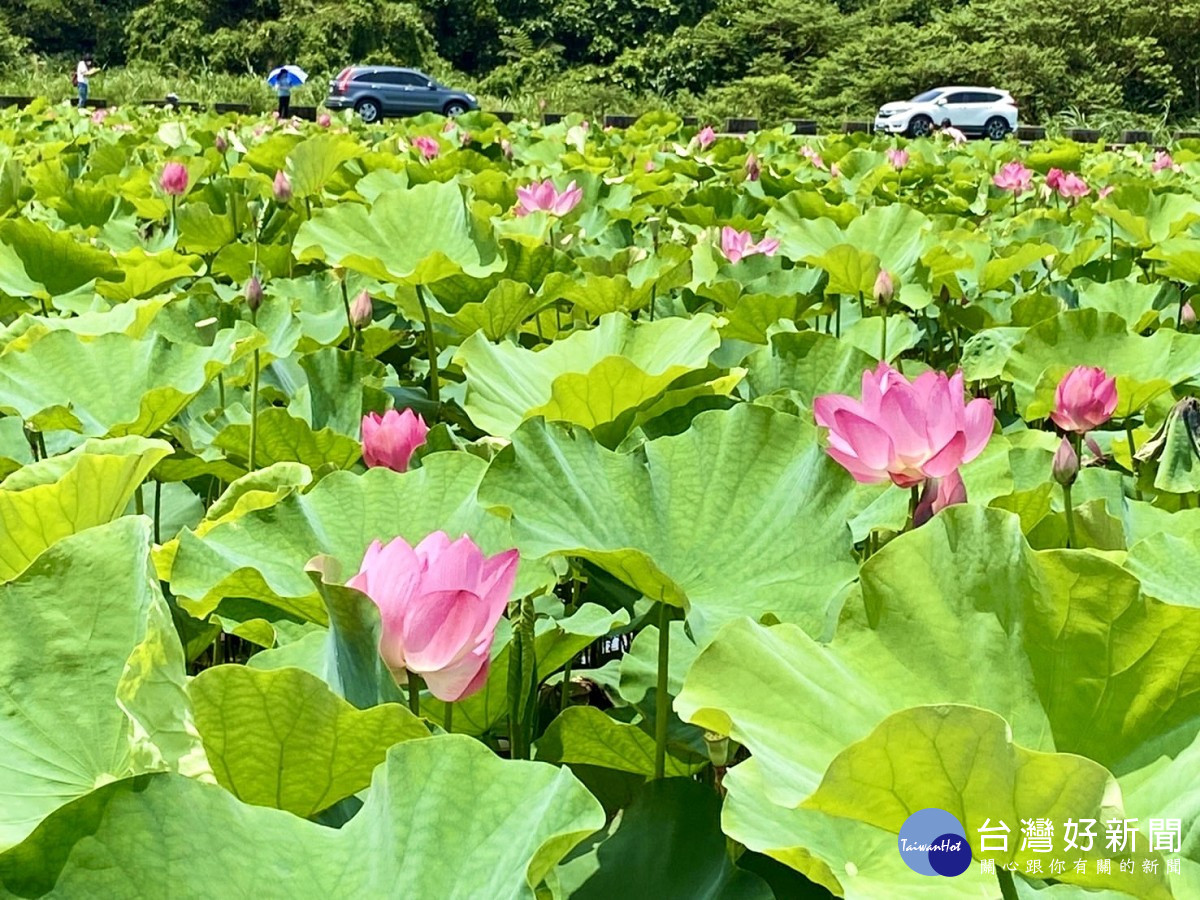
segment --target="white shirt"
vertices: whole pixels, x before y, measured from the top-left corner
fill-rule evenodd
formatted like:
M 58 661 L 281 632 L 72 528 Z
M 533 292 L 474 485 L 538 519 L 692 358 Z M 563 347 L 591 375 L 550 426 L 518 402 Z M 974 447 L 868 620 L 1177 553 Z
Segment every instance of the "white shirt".
M 77 82 L 81 84 L 88 84 L 89 68 L 86 62 L 81 60 L 78 64 L 76 72 L 77 78 Z

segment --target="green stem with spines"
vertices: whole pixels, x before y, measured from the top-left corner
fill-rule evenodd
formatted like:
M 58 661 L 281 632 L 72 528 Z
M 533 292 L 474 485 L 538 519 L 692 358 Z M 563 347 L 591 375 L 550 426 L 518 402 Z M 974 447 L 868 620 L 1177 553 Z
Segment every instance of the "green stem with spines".
M 407 674 L 407 682 L 406 686 L 409 710 L 415 715 L 420 716 L 420 696 L 421 690 L 424 685 L 423 679 L 414 672 L 409 671 Z
M 668 689 L 670 630 L 670 610 L 668 604 L 660 600 L 658 624 L 659 631 L 655 701 L 655 752 L 654 763 L 655 779 L 662 779 L 665 774 L 665 762 L 670 704 Z
M 429 397 L 435 404 L 440 402 L 440 375 L 438 365 L 436 341 L 433 330 L 431 315 L 426 295 L 428 288 L 423 285 L 418 285 L 417 294 L 424 320 L 426 344 L 429 365 L 430 369 L 429 374 L 430 382 Z

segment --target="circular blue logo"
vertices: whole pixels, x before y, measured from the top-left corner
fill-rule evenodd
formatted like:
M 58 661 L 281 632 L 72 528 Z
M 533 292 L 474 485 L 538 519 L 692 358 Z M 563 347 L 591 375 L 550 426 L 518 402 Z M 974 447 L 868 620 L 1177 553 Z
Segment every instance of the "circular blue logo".
M 961 823 L 949 812 L 936 808 L 927 808 L 914 813 L 907 818 L 899 832 L 898 847 L 902 859 L 913 870 L 923 875 L 952 877 L 964 873 L 971 863 L 972 852 Z

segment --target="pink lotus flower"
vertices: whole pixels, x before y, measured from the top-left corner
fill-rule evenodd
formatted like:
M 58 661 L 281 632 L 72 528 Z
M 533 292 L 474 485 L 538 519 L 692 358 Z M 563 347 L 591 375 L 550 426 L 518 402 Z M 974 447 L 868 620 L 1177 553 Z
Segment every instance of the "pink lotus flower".
M 350 306 L 350 317 L 352 325 L 358 329 L 363 329 L 371 323 L 373 315 L 373 304 L 370 294 L 365 290 L 361 290 Z M 363 430 L 365 436 L 367 429 L 366 420 L 364 417 Z M 425 423 L 418 417 L 418 421 L 422 427 Z M 417 445 L 424 442 L 423 434 Z M 411 415 L 411 410 L 405 410 L 405 413 Z M 406 467 L 408 459 L 403 460 Z M 402 422 L 405 416 L 401 415 Z M 399 472 L 405 469 L 398 469 Z M 411 450 L 408 455 L 411 456 Z
M 567 215 L 582 200 L 582 191 L 573 179 L 564 191 L 559 192 L 549 178 L 517 189 L 518 202 L 513 211 L 519 216 L 524 216 L 536 211 L 543 211 L 559 217 Z
M 1049 417 L 1063 430 L 1083 434 L 1108 421 L 1116 408 L 1118 399 L 1115 378 L 1109 378 L 1103 368 L 1084 366 L 1077 366 L 1069 371 L 1058 384 L 1055 395 L 1055 406 Z
M 801 155 L 807 159 L 814 167 L 821 170 L 825 170 L 826 166 L 818 152 L 806 145 L 801 148 Z
M 654 162 L 652 160 L 648 160 L 645 164 L 644 169 L 647 173 L 655 171 L 656 167 Z
M 945 477 L 927 479 L 914 512 L 914 527 L 919 527 L 939 512 L 950 505 L 967 503 L 967 493 L 959 471 L 957 468 Z
M 899 172 L 906 168 L 910 160 L 909 154 L 906 149 L 896 148 L 890 148 L 885 151 L 885 155 L 890 165 Z
M 218 132 L 214 138 L 214 147 L 219 153 L 224 154 L 228 148 L 228 142 L 223 132 Z
M 189 180 L 188 170 L 183 164 L 176 162 L 169 162 L 164 167 L 159 179 L 160 186 L 164 193 L 170 196 L 179 197 L 187 192 Z
M 292 185 L 289 178 L 282 170 L 278 170 L 273 182 L 273 194 L 277 203 L 281 204 L 287 204 L 292 199 L 293 193 Z
M 453 119 L 448 119 L 444 124 L 441 130 L 444 134 L 448 133 L 452 131 L 457 127 Z
M 1098 198 L 1103 199 L 1110 195 L 1114 190 L 1115 186 L 1111 185 L 1107 185 L 1098 191 Z
M 329 128 L 333 122 L 329 113 L 321 113 L 316 120 L 318 126 L 322 128 Z
M 829 429 L 828 454 L 861 483 L 874 483 L 889 479 L 900 487 L 914 487 L 928 478 L 944 478 L 980 454 L 992 433 L 993 411 L 991 400 L 981 398 L 966 401 L 961 370 L 948 378 L 943 372 L 927 371 L 911 382 L 883 361 L 873 370 L 863 372 L 861 401 L 845 395 L 830 394 L 817 397 L 813 405 L 816 424 Z
M 746 179 L 750 181 L 755 181 L 759 180 L 761 173 L 761 168 L 757 156 L 753 153 L 749 153 L 746 159 L 745 164 Z
M 1090 193 L 1090 189 L 1086 183 L 1081 177 L 1074 173 L 1066 173 L 1062 177 L 1057 187 L 1058 192 L 1063 198 L 1071 200 L 1076 200 L 1086 196 Z
M 778 249 L 779 243 L 778 239 L 764 237 L 760 242 L 754 243 L 750 232 L 737 230 L 726 225 L 721 231 L 721 248 L 723 253 L 731 263 L 736 263 L 746 257 L 757 254 L 772 256 Z
M 413 147 L 419 151 L 424 159 L 431 160 L 437 157 L 440 152 L 440 146 L 437 139 L 423 135 L 413 138 L 412 143 Z
M 998 187 L 1004 190 L 1019 194 L 1029 189 L 1032 183 L 1033 171 L 1024 166 L 1021 162 L 1014 160 L 1005 165 L 993 178 L 993 183 Z
M 1152 172 L 1157 173 L 1165 169 L 1174 169 L 1175 165 L 1172 157 L 1167 151 L 1158 151 L 1151 165 Z
M 1048 172 L 1045 178 L 1045 184 L 1048 189 L 1052 191 L 1058 191 L 1065 173 L 1061 169 L 1055 168 L 1051 168 Z
M 1185 327 L 1190 327 L 1196 324 L 1197 318 L 1196 312 L 1190 300 L 1183 304 L 1180 310 L 1179 319 L 1180 324 Z
M 422 676 L 434 697 L 451 703 L 477 692 L 486 681 L 495 629 L 508 603 L 516 575 L 518 551 L 513 549 L 488 558 L 467 535 L 452 543 L 446 533 L 438 531 L 425 538 L 414 549 L 400 536 L 383 546 L 378 540 L 371 543 L 357 575 L 347 585 L 365 594 L 379 608 L 381 623 L 379 653 L 400 683 L 407 683 L 409 672 Z
M 696 136 L 696 140 L 701 150 L 707 150 L 716 140 L 716 135 L 714 129 L 710 126 L 706 126 L 698 132 Z
M 426 441 L 428 427 L 421 416 L 413 413 L 411 409 L 405 409 L 402 414 L 393 409 L 386 412 L 383 416 L 373 413 L 364 416 L 362 422 L 362 445 L 364 461 L 368 467 L 385 467 L 402 473 L 407 471 L 413 452 Z
M 91 122 L 97 125 L 102 124 L 109 114 L 109 109 L 102 107 L 96 109 L 91 116 Z

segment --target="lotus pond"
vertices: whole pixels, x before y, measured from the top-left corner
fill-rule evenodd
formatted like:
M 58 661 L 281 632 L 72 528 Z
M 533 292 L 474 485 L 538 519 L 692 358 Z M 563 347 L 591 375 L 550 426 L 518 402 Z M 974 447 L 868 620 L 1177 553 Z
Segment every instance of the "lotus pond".
M 652 114 L 624 132 L 572 120 L 544 128 L 477 115 L 366 127 L 345 118 L 310 124 L 117 110 L 92 116 L 40 105 L 0 116 L 0 895 L 17 897 L 804 898 L 1200 897 L 1200 342 L 1192 300 L 1200 280 L 1200 147 L 1103 149 L 1065 142 L 956 145 L 949 135 L 904 146 L 861 136 L 803 140 L 779 130 L 731 138 Z M 917 839 L 966 837 L 962 868 L 926 872 L 905 853 L 916 812 L 933 808 L 955 821 Z

